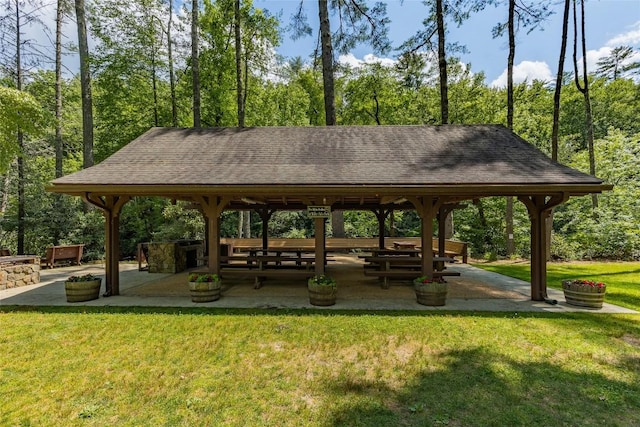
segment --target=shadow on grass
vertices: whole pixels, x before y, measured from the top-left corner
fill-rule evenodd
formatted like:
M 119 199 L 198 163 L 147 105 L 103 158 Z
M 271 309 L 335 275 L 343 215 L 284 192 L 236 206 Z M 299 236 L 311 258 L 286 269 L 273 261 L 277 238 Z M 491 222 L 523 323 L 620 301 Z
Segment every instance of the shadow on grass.
M 488 349 L 478 348 L 473 350 L 453 351 L 437 355 L 437 366 L 427 367 L 400 389 L 391 389 L 379 383 L 372 383 L 347 373 L 338 373 L 330 391 L 341 398 L 325 407 L 331 426 L 380 426 L 384 425 L 413 426 L 459 425 L 470 426 L 535 425 L 578 425 L 582 426 L 619 425 L 640 425 L 640 358 L 619 359 L 616 368 L 630 373 L 625 382 L 613 380 L 597 373 L 583 372 L 577 367 L 566 369 L 547 362 L 528 362 L 504 357 Z

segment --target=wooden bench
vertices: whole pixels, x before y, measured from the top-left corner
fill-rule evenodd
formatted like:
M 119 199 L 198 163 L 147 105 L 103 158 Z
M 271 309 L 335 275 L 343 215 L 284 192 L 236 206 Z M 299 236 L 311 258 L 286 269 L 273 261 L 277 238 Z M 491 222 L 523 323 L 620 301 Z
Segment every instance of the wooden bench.
M 4 248 L 0 248 L 0 256 L 11 256 L 11 251 L 8 249 Z
M 445 240 L 445 256 L 451 257 L 462 256 L 462 262 L 466 264 L 468 259 L 468 243 L 464 242 L 449 240 Z M 432 249 L 435 255 L 439 252 L 438 243 L 438 239 L 434 239 Z
M 295 267 L 304 267 L 309 270 L 314 265 L 315 261 L 314 257 L 293 256 L 279 255 L 256 255 L 254 256 L 233 256 L 221 257 L 221 262 L 227 266 L 233 265 L 256 266 L 261 269 L 285 267 L 290 268 L 293 263 Z
M 419 272 L 408 270 L 365 270 L 364 273 L 365 276 L 374 276 L 384 280 L 383 281 L 382 288 L 386 289 L 389 288 L 389 279 L 395 278 L 404 279 L 414 279 L 420 276 Z M 433 278 L 442 278 L 446 276 L 460 276 L 460 272 L 446 271 L 433 271 Z
M 79 244 L 77 245 L 53 246 L 46 249 L 45 257 L 41 258 L 41 263 L 48 267 L 53 268 L 56 262 L 63 261 L 69 261 L 78 265 L 80 265 L 83 252 L 84 244 Z
M 315 276 L 315 272 L 310 270 L 280 269 L 271 269 L 267 270 L 253 269 L 229 269 L 223 268 L 220 274 L 221 278 L 236 276 L 249 276 L 253 277 L 255 281 L 254 288 L 258 289 L 261 287 L 264 280 L 269 277 L 288 278 L 309 278 Z
M 415 256 L 367 256 L 363 257 L 364 261 L 371 264 L 364 266 L 367 267 L 375 267 L 381 270 L 389 270 L 392 268 L 419 269 L 422 264 L 422 259 Z M 442 271 L 446 268 L 445 263 L 456 261 L 450 257 L 445 257 L 433 256 L 433 265 L 436 271 Z

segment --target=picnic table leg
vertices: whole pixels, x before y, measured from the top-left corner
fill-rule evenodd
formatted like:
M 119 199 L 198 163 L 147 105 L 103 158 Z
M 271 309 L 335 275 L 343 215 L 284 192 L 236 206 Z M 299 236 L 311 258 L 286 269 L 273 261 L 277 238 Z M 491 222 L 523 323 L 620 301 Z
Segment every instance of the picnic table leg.
M 259 289 L 261 288 L 263 283 L 264 277 L 260 276 L 256 276 L 255 278 L 254 289 Z
M 254 289 L 258 289 L 262 287 L 262 283 L 265 278 L 266 277 L 256 275 L 255 280 Z M 262 270 L 266 269 L 264 267 L 266 263 L 261 260 L 259 261 L 258 262 L 258 270 Z
M 390 264 L 388 261 L 384 261 L 386 262 L 381 263 L 381 270 L 384 271 L 389 271 L 390 269 Z M 389 278 L 386 276 L 381 279 L 383 279 L 382 288 L 385 289 L 389 289 Z

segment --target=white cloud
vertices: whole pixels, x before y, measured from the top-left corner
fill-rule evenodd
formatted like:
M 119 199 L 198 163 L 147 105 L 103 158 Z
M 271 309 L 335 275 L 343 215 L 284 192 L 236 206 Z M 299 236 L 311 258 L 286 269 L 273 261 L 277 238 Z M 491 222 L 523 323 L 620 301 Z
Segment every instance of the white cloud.
M 613 48 L 621 46 L 631 46 L 637 49 L 640 44 L 640 21 L 632 25 L 629 31 L 617 35 L 606 42 L 606 45 L 596 50 L 588 50 L 586 55 L 587 59 L 587 68 L 591 74 L 593 72 L 598 68 L 597 63 L 599 60 L 610 55 L 613 49 Z M 636 53 L 626 60 L 624 63 L 629 63 L 640 60 L 640 52 L 636 51 Z M 582 69 L 581 63 L 582 57 L 579 60 L 579 69 Z
M 523 61 L 515 66 L 514 64 L 513 75 L 513 79 L 515 84 L 523 82 L 526 80 L 529 81 L 537 80 L 550 81 L 554 78 L 547 63 L 542 61 Z M 507 83 L 507 70 L 505 69 L 501 75 L 490 83 L 490 87 L 506 87 Z
M 587 69 L 589 73 L 594 72 L 597 68 L 597 62 L 602 58 L 610 55 L 612 48 L 608 46 L 604 46 L 597 50 L 588 50 L 586 55 L 587 61 Z M 579 69 L 582 70 L 582 57 L 580 57 L 578 65 Z M 572 67 L 571 62 L 568 66 Z M 582 73 L 580 70 L 580 74 L 582 75 Z
M 396 62 L 395 60 L 388 58 L 379 57 L 373 54 L 368 54 L 364 55 L 363 59 L 358 59 L 351 53 L 343 55 L 339 55 L 338 62 L 343 65 L 347 65 L 352 68 L 359 68 L 366 64 L 380 63 L 381 65 L 389 67 L 389 66 L 393 66 Z
M 630 30 L 625 33 L 620 34 L 614 37 L 605 44 L 610 47 L 626 46 L 627 45 L 636 46 L 640 44 L 640 21 L 639 21 L 632 25 Z

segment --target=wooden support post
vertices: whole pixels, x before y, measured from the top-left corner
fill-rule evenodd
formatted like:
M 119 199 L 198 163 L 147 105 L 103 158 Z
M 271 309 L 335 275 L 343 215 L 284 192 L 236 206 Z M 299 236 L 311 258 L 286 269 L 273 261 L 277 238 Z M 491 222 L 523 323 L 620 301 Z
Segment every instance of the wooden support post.
M 209 247 L 208 264 L 208 271 L 213 274 L 220 274 L 220 230 L 221 214 L 231 199 L 227 197 L 221 197 L 213 196 L 195 196 L 194 201 L 200 204 L 202 212 L 204 213 L 208 227 L 208 233 L 207 238 Z
M 445 236 L 446 218 L 448 214 L 449 210 L 443 204 L 438 211 L 437 217 L 438 221 L 438 255 L 442 257 L 445 256 Z
M 547 218 L 554 207 L 565 202 L 570 196 L 566 194 L 552 196 L 548 201 L 546 196 L 542 195 L 526 196 L 519 196 L 518 199 L 526 205 L 529 214 L 531 225 L 530 231 L 531 239 L 531 259 L 530 263 L 531 285 L 531 299 L 535 301 L 545 301 L 547 298 L 547 270 L 546 243 L 547 235 L 546 231 L 547 223 Z
M 325 218 L 314 218 L 315 238 L 315 270 L 316 276 L 320 276 L 325 274 Z
M 126 202 L 130 200 L 130 196 L 100 196 L 89 193 L 85 193 L 82 197 L 85 202 L 101 209 L 105 217 L 105 291 L 104 296 L 119 295 L 119 260 L 120 256 L 119 239 L 119 216 L 122 208 Z
M 391 209 L 373 209 L 372 211 L 376 217 L 378 222 L 379 246 L 380 250 L 385 248 L 385 223 L 386 219 L 392 211 Z
M 433 196 L 426 196 L 421 198 L 412 198 L 408 199 L 413 203 L 421 219 L 422 229 L 421 235 L 422 255 L 422 261 L 421 265 L 422 275 L 427 277 L 433 280 L 433 253 L 432 249 L 433 233 L 433 221 L 443 201 Z
M 262 248 L 266 251 L 268 248 L 268 224 L 271 217 L 275 210 L 270 210 L 265 207 L 256 210 L 260 216 L 262 221 Z

